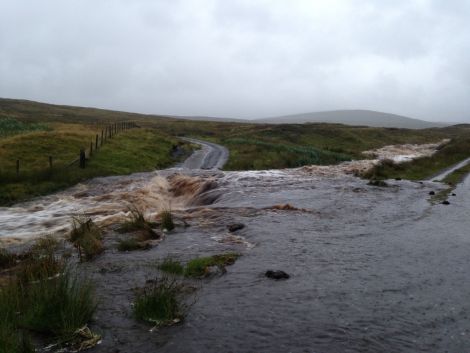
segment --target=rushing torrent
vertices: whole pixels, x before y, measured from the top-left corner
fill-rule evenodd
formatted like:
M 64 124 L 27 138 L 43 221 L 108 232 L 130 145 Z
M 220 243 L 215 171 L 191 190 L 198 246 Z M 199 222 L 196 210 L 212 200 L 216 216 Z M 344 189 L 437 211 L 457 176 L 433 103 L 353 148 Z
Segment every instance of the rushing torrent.
M 151 250 L 126 254 L 109 249 L 92 263 L 82 264 L 95 278 L 101 298 L 93 328 L 103 334 L 103 342 L 92 352 L 136 352 L 455 352 L 467 352 L 470 332 L 469 309 L 470 285 L 468 281 L 470 244 L 470 218 L 469 178 L 458 187 L 448 206 L 428 203 L 429 191 L 442 189 L 441 184 L 431 182 L 389 181 L 389 187 L 372 187 L 365 181 L 343 172 L 325 174 L 314 167 L 289 170 L 235 172 L 177 169 L 121 177 L 99 178 L 66 191 L 0 211 L 1 236 L 15 235 L 19 238 L 67 227 L 70 215 L 78 212 L 87 213 L 103 224 L 108 224 L 125 215 L 127 202 L 145 207 L 150 217 L 161 209 L 171 207 L 190 223 L 190 228 L 179 228 Z M 182 261 L 198 256 L 219 253 L 225 251 L 240 251 L 243 255 L 222 277 L 204 281 L 184 323 L 180 325 L 151 332 L 146 325 L 134 322 L 130 305 L 133 289 L 156 275 L 155 261 L 171 256 Z M 275 282 L 262 276 L 267 269 L 280 269 L 291 275 L 288 280 Z M 227 224 L 242 223 L 246 226 L 234 234 L 227 232 Z

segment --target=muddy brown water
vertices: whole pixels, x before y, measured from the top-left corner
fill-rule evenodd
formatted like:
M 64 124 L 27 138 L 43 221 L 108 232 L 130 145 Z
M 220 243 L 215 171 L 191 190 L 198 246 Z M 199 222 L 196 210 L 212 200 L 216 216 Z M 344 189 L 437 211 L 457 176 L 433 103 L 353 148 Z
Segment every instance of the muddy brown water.
M 123 177 L 99 178 L 62 193 L 0 211 L 3 237 L 7 227 L 20 238 L 43 232 L 47 221 L 51 230 L 63 227 L 71 213 L 99 207 L 100 203 L 107 209 L 100 214 L 96 208 L 93 216 L 104 221 L 123 215 L 126 198 L 140 199 L 156 211 L 162 200 L 158 195 L 167 192 L 166 177 L 174 173 L 214 180 L 214 185 L 202 194 L 191 195 L 177 202 L 176 213 L 190 223 L 190 228 L 179 227 L 151 250 L 121 254 L 114 249 L 117 236 L 111 229 L 106 236 L 107 251 L 94 261 L 82 265 L 82 271 L 95 279 L 100 303 L 92 328 L 103 335 L 102 343 L 90 352 L 331 352 L 470 352 L 470 283 L 470 217 L 470 178 L 458 187 L 448 205 L 430 205 L 428 191 L 440 189 L 440 185 L 430 182 L 391 181 L 388 188 L 368 186 L 365 181 L 349 176 L 322 178 L 307 175 L 298 170 L 246 172 L 193 171 L 174 169 Z M 150 326 L 135 321 L 132 316 L 133 289 L 160 275 L 155 265 L 157 261 L 169 256 L 185 261 L 196 256 L 215 254 L 225 251 L 240 251 L 243 255 L 223 276 L 194 283 L 198 288 L 195 300 L 183 324 L 150 332 Z M 262 276 L 267 269 L 282 270 L 290 274 L 290 280 L 274 281 Z M 234 236 L 227 232 L 226 225 L 237 222 L 247 225 Z M 273 205 L 288 203 L 302 210 L 270 210 Z M 14 213 L 24 215 L 18 218 L 14 229 Z

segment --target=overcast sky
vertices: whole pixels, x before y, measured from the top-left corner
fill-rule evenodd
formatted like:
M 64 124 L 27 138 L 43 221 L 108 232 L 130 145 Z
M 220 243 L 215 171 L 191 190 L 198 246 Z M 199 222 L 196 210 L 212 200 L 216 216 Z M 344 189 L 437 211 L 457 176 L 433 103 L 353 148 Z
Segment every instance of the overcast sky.
M 454 121 L 470 121 L 470 0 L 180 0 L 0 0 L 0 97 L 21 98 L 54 103 L 98 107 L 157 114 L 202 115 L 251 118 L 336 109 L 372 109 L 429 120 Z

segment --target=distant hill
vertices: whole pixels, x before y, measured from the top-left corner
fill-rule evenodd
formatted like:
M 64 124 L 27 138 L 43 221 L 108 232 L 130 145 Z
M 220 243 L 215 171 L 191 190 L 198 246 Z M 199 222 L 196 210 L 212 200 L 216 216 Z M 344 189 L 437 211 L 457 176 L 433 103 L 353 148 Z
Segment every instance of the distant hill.
M 365 110 L 344 110 L 317 112 L 252 120 L 203 116 L 175 116 L 165 115 L 143 114 L 94 108 L 51 104 L 17 99 L 0 98 L 0 118 L 9 117 L 27 120 L 60 121 L 82 121 L 93 122 L 111 120 L 145 119 L 150 118 L 168 121 L 168 120 L 179 119 L 201 121 L 209 121 L 222 123 L 277 124 L 286 123 L 295 124 L 311 122 L 316 123 L 337 123 L 349 125 L 355 125 L 379 127 L 391 127 L 417 129 L 433 127 L 444 127 L 457 123 L 434 123 L 392 114 Z
M 443 127 L 449 125 L 447 124 L 430 122 L 398 115 L 368 110 L 336 110 L 332 111 L 316 112 L 268 118 L 258 119 L 252 122 L 261 123 L 271 123 L 275 124 L 288 123 L 306 123 L 310 122 L 315 123 L 321 122 L 328 123 L 337 123 L 349 125 L 358 125 L 378 127 L 391 127 L 417 129 L 435 127 Z
M 241 123 L 256 123 L 256 121 L 252 120 L 243 119 L 231 118 L 218 117 L 206 116 L 169 116 L 169 117 L 177 119 L 190 120 L 200 121 L 219 122 Z

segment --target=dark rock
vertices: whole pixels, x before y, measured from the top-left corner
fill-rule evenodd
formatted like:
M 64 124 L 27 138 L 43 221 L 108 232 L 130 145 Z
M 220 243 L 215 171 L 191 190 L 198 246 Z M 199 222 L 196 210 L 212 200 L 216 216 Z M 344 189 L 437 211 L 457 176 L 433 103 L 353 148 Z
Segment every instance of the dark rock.
M 397 181 L 401 181 L 403 179 L 399 177 L 398 177 L 394 179 Z
M 435 195 L 435 191 L 431 191 L 430 190 L 429 195 Z
M 227 228 L 229 231 L 230 232 L 234 232 L 242 229 L 246 226 L 244 224 L 238 223 L 233 223 L 235 224 L 231 224 L 227 226 Z
M 454 193 L 452 193 L 451 196 L 456 196 L 456 194 Z
M 449 205 L 450 203 L 450 202 L 446 200 L 441 203 L 444 205 Z
M 287 279 L 291 277 L 286 273 L 283 271 L 279 270 L 273 271 L 274 270 L 270 270 L 266 271 L 265 275 L 267 278 L 276 279 L 274 280 Z
M 368 184 L 368 185 L 380 187 L 388 187 L 388 185 L 385 181 L 381 180 L 370 180 Z

